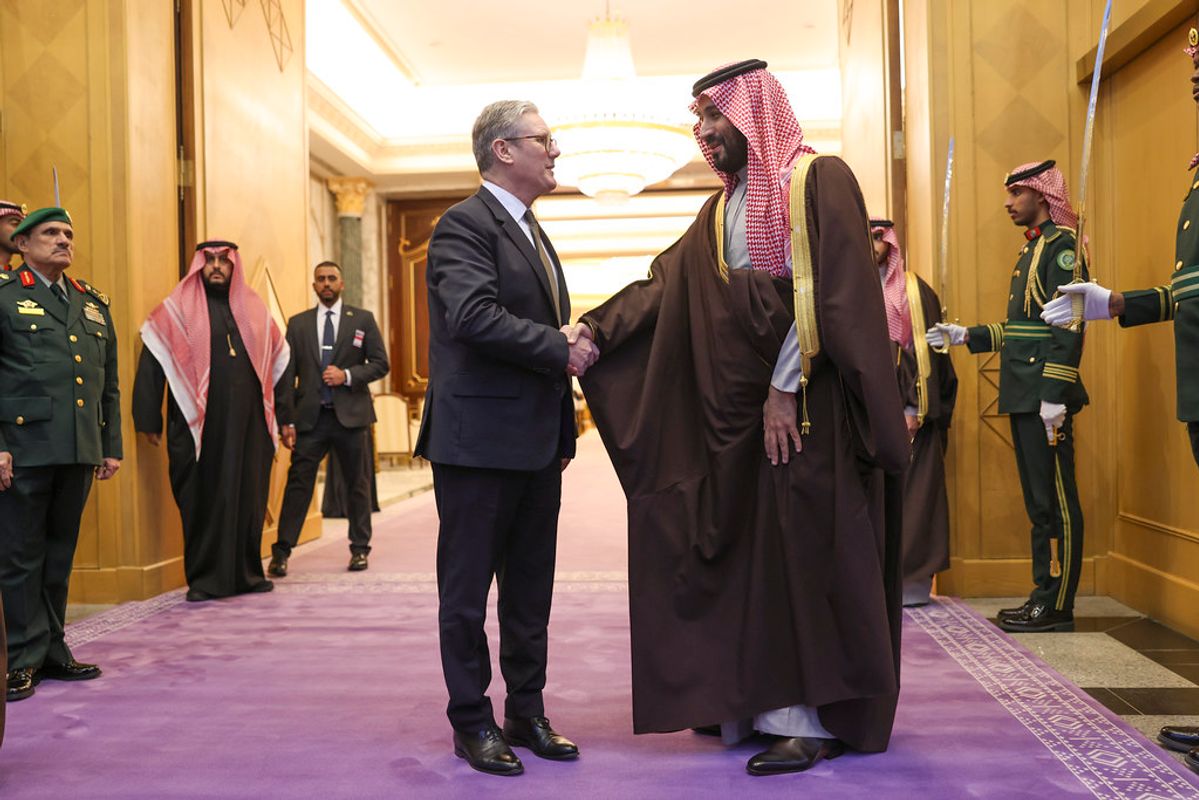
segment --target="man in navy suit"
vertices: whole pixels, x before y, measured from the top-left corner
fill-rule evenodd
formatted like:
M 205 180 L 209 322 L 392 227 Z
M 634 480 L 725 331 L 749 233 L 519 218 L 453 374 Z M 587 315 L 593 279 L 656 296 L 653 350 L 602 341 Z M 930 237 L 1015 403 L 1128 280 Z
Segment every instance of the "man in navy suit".
M 286 577 L 290 553 L 297 542 L 311 500 L 318 466 L 332 448 L 344 473 L 348 496 L 347 508 L 351 557 L 348 569 L 358 571 L 367 569 L 371 535 L 371 506 L 366 461 L 367 429 L 376 419 L 368 384 L 385 376 L 390 368 L 382 336 L 371 312 L 342 303 L 343 283 L 340 266 L 328 260 L 315 266 L 313 287 L 319 299 L 317 306 L 293 316 L 288 323 L 286 337 L 291 350 L 291 359 L 277 387 L 276 405 L 282 443 L 293 451 L 268 575 Z
M 560 151 L 534 104 L 522 101 L 501 101 L 485 107 L 473 126 L 472 145 L 484 186 L 474 195 L 449 209 L 438 222 L 429 245 L 427 276 L 430 329 L 430 375 L 423 420 L 415 452 L 431 461 L 440 523 L 437 562 L 441 656 L 450 699 L 447 712 L 454 731 L 454 752 L 482 773 L 519 775 L 524 768 L 510 746 L 525 746 L 544 759 L 576 759 L 579 748 L 553 730 L 545 716 L 542 695 L 546 673 L 547 629 L 552 593 L 562 472 L 574 454 L 576 434 L 569 375 L 581 374 L 599 354 L 584 337 L 571 344 L 561 329 L 570 319 L 569 297 L 560 262 L 529 206 L 557 186 L 552 167 Z M 484 624 L 488 592 L 494 575 L 497 582 L 501 670 L 507 688 L 504 731 L 498 730 L 487 693 L 492 673 Z

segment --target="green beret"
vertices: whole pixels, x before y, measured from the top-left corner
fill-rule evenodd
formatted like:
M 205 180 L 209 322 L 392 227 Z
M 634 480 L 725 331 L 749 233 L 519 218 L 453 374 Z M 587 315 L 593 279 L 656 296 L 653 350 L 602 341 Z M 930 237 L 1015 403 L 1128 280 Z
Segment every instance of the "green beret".
M 44 223 L 51 222 L 64 222 L 68 224 L 73 224 L 69 214 L 65 209 L 58 207 L 47 207 L 30 212 L 25 218 L 12 232 L 12 236 L 31 233 L 33 229 Z

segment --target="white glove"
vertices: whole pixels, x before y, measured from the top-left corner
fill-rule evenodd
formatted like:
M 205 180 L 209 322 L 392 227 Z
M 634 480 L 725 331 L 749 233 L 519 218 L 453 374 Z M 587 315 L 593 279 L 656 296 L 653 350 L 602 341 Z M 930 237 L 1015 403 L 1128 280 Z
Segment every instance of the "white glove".
M 1081 295 L 1084 299 L 1084 312 L 1083 317 L 1086 321 L 1110 319 L 1109 302 L 1112 291 L 1096 283 L 1082 283 L 1059 286 L 1059 290 L 1063 295 L 1045 304 L 1040 317 L 1048 324 L 1064 328 L 1073 320 L 1072 301 L 1073 295 Z
M 967 328 L 963 326 L 946 323 L 938 323 L 926 331 L 926 342 L 933 347 L 943 347 L 947 343 L 953 345 L 960 345 L 966 342 Z
M 1064 404 L 1052 403 L 1042 400 L 1040 404 L 1040 415 L 1045 426 L 1049 442 L 1051 445 L 1056 443 L 1056 430 L 1061 427 L 1065 420 L 1067 409 Z

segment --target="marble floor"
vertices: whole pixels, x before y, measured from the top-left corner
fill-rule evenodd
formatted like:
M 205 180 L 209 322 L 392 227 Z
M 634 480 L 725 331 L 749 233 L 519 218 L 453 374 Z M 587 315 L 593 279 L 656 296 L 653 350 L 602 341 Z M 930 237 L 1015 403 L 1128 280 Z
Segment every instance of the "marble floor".
M 1159 728 L 1166 724 L 1199 725 L 1199 641 L 1189 638 L 1108 597 L 1077 597 L 1075 603 L 1075 633 L 1013 634 L 1014 639 L 1147 736 L 1154 739 Z M 993 621 L 998 609 L 1020 605 L 1025 598 L 969 598 L 966 602 Z M 1180 760 L 1183 754 L 1172 754 Z

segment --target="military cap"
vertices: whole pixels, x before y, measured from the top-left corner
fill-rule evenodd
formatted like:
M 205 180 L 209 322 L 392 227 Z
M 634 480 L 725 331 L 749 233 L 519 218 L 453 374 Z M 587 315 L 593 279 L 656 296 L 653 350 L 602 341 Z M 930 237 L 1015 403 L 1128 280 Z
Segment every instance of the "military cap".
M 73 224 L 69 214 L 65 209 L 58 207 L 46 207 L 30 212 L 18 226 L 12 231 L 12 236 L 31 233 L 33 229 L 46 222 L 64 222 L 68 224 Z
M 239 250 L 238 245 L 234 242 L 223 240 L 208 240 L 197 244 L 196 249 L 197 252 L 207 249 L 226 249 Z
M 1046 160 L 1024 170 L 1007 174 L 1004 180 L 1005 186 L 1010 186 L 1015 182 L 1024 180 L 1042 173 L 1054 167 L 1056 163 L 1054 160 Z
M 721 67 L 699 79 L 694 84 L 692 90 L 693 97 L 697 97 L 705 90 L 742 74 L 767 67 L 767 62 L 759 59 L 750 59 Z

